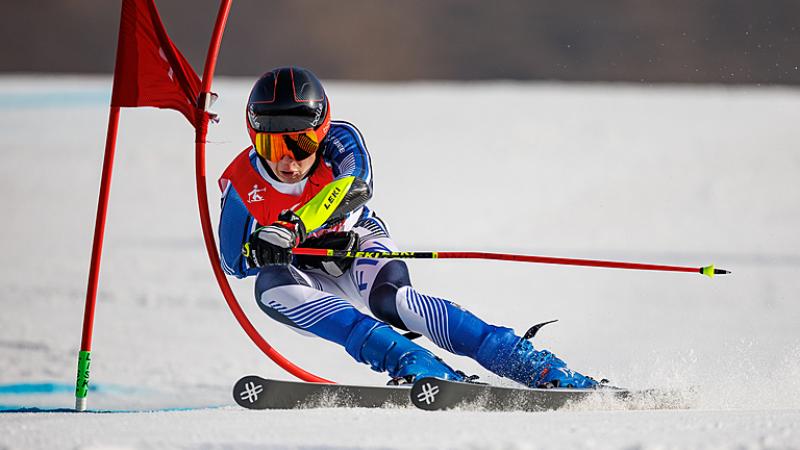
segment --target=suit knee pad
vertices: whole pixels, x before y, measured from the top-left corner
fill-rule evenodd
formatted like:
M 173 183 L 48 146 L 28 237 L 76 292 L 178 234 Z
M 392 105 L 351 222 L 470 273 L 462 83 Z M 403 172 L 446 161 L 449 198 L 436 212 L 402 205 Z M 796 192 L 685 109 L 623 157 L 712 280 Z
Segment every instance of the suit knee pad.
M 379 319 L 392 325 L 397 328 L 408 330 L 398 313 L 396 301 L 397 293 L 400 288 L 411 285 L 409 273 L 405 262 L 397 260 L 393 260 L 384 265 L 380 270 L 376 277 L 369 295 L 369 307 L 373 314 Z

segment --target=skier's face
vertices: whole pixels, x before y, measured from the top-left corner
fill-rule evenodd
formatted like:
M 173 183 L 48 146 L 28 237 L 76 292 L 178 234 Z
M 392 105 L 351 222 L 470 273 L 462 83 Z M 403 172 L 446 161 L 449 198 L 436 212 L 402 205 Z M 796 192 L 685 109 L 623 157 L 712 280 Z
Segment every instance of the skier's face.
M 286 183 L 295 183 L 301 181 L 307 174 L 315 162 L 316 152 L 310 156 L 302 160 L 298 161 L 289 156 L 284 156 L 276 163 L 268 160 L 266 161 L 270 168 L 280 181 Z

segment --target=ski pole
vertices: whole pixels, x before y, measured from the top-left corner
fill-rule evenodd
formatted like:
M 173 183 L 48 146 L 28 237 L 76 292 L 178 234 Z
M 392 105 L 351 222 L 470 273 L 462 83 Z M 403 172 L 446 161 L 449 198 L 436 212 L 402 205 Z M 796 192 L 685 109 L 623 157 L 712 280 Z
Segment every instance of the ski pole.
M 709 277 L 731 273 L 730 271 L 716 268 L 712 265 L 700 267 L 694 267 L 663 265 L 627 262 L 583 259 L 529 255 L 522 255 L 486 252 L 391 252 L 351 251 L 341 250 L 310 248 L 296 248 L 291 251 L 296 255 L 316 256 L 344 258 L 387 259 L 476 259 L 514 261 L 534 263 L 596 267 L 615 268 L 622 269 L 700 273 Z

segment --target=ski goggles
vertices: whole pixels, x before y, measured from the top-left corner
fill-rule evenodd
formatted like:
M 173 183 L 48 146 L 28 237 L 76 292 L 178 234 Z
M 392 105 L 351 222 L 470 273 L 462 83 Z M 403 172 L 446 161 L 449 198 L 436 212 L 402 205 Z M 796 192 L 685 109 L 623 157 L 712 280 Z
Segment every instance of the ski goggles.
M 318 149 L 322 137 L 317 130 L 304 130 L 306 131 L 294 132 L 274 133 L 256 132 L 253 140 L 256 151 L 259 155 L 265 159 L 276 163 L 287 156 L 298 161 L 306 159 L 315 153 Z

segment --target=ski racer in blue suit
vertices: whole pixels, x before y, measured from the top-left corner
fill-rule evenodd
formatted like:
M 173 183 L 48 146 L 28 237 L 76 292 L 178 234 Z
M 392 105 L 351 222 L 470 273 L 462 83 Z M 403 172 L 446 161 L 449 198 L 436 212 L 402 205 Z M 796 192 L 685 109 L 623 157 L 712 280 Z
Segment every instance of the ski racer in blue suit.
M 536 350 L 528 339 L 536 332 L 536 326 L 522 337 L 509 328 L 491 325 L 451 301 L 422 293 L 413 288 L 406 263 L 393 259 L 339 259 L 292 255 L 292 249 L 299 246 L 357 251 L 399 251 L 383 221 L 366 205 L 372 195 L 373 177 L 370 156 L 360 131 L 350 123 L 331 120 L 330 104 L 320 81 L 308 70 L 296 67 L 280 67 L 264 74 L 253 86 L 247 105 L 246 120 L 253 146 L 241 152 L 221 176 L 222 206 L 219 228 L 221 261 L 226 272 L 239 278 L 255 276 L 255 295 L 259 306 L 268 316 L 295 329 L 337 343 L 356 360 L 390 376 L 390 384 L 407 383 L 424 376 L 464 381 L 470 379 L 394 329 L 420 333 L 444 350 L 469 357 L 492 372 L 530 387 L 594 388 L 598 382 L 569 369 L 563 361 L 546 350 Z M 361 312 L 356 306 L 371 312 L 374 317 Z

